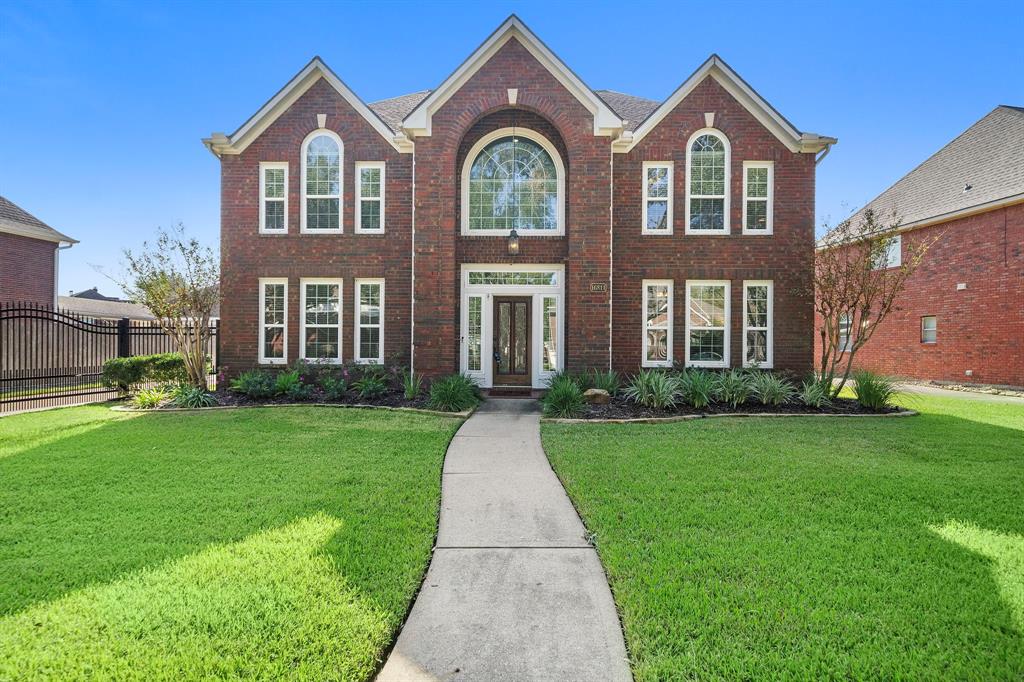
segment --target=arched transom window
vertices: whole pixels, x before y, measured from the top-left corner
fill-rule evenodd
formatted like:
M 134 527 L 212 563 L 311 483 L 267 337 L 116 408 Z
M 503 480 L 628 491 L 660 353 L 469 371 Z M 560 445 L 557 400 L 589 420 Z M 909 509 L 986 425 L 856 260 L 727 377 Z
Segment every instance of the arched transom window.
M 342 148 L 340 139 L 332 133 L 325 131 L 314 132 L 305 142 L 302 150 L 304 199 L 302 230 L 310 232 L 341 231 L 341 205 L 342 183 L 341 174 Z
M 691 140 L 689 148 L 687 181 L 688 197 L 688 212 L 687 231 L 692 232 L 717 232 L 728 233 L 728 202 L 729 156 L 728 144 L 723 136 L 715 132 L 698 131 Z
M 506 234 L 514 229 L 518 232 L 544 232 L 557 233 L 562 231 L 564 175 L 558 154 L 548 141 L 530 132 L 506 129 L 489 135 L 476 144 L 468 156 L 463 175 L 463 221 L 464 231 Z

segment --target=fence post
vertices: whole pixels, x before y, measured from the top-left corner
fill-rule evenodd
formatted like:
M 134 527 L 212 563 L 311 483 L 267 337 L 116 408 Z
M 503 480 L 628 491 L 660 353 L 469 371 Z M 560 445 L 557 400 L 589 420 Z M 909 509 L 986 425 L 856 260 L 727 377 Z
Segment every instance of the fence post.
M 131 355 L 130 330 L 130 320 L 127 318 L 122 318 L 118 320 L 117 334 L 118 342 L 118 357 L 128 357 Z

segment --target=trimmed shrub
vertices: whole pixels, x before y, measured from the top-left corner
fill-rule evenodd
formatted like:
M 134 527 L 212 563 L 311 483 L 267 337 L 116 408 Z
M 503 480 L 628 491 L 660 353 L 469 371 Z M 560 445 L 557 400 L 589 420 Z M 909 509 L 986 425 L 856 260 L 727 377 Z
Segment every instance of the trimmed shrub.
M 329 374 L 325 374 L 320 377 L 320 386 L 325 396 L 331 400 L 339 400 L 345 397 L 349 387 L 348 383 L 343 377 Z
M 187 384 L 181 384 L 172 391 L 171 398 L 171 403 L 176 407 L 193 409 L 213 406 L 217 404 L 216 398 L 209 392 L 199 387 Z
M 831 403 L 828 387 L 825 383 L 812 377 L 803 382 L 799 395 L 800 400 L 807 406 L 819 409 L 829 406 Z
M 854 373 L 853 377 L 854 381 L 853 391 L 856 399 L 863 407 L 876 411 L 881 411 L 892 406 L 892 399 L 897 391 L 895 380 L 863 369 Z
M 716 399 L 729 405 L 734 409 L 748 400 L 753 390 L 753 380 L 747 372 L 737 369 L 732 369 L 718 375 L 715 386 Z
M 129 391 L 132 387 L 145 382 L 173 383 L 186 381 L 187 375 L 183 360 L 178 352 L 152 355 L 112 358 L 104 363 L 101 381 L 106 387 L 113 387 L 124 392 Z
M 476 383 L 470 378 L 461 374 L 453 374 L 434 381 L 430 387 L 430 395 L 428 404 L 431 409 L 450 412 L 460 412 L 476 406 L 480 401 L 480 391 Z
M 131 404 L 135 407 L 141 409 L 155 409 L 172 398 L 172 393 L 164 387 L 141 389 L 132 399 Z
M 596 369 L 591 369 L 586 374 L 584 378 L 584 385 L 580 388 L 594 388 L 606 391 L 610 396 L 614 396 L 619 391 L 621 384 L 621 380 L 619 374 L 614 371 L 600 371 Z
M 759 372 L 751 375 L 752 387 L 752 392 L 758 401 L 765 405 L 778 406 L 791 401 L 796 394 L 796 388 L 787 380 L 770 372 Z
M 584 404 L 583 391 L 578 381 L 563 373 L 552 376 L 548 383 L 548 390 L 541 399 L 541 403 L 543 414 L 549 417 L 570 418 L 576 416 L 582 411 Z
M 375 399 L 381 397 L 387 393 L 388 389 L 388 382 L 385 374 L 380 373 L 368 372 L 353 383 L 352 387 L 360 399 Z
M 714 399 L 716 394 L 716 379 L 714 375 L 702 369 L 688 369 L 679 374 L 679 385 L 681 398 L 696 409 L 706 409 Z
M 664 371 L 648 369 L 637 373 L 623 391 L 626 398 L 645 407 L 659 409 L 667 409 L 675 406 L 680 396 L 680 384 L 677 376 Z
M 414 400 L 420 393 L 422 389 L 422 375 L 419 375 L 412 371 L 407 369 L 402 371 L 403 394 L 406 400 Z
M 257 399 L 270 397 L 276 393 L 275 387 L 276 383 L 274 376 L 265 370 L 254 369 L 245 372 L 230 382 L 230 390 L 246 395 L 250 398 Z

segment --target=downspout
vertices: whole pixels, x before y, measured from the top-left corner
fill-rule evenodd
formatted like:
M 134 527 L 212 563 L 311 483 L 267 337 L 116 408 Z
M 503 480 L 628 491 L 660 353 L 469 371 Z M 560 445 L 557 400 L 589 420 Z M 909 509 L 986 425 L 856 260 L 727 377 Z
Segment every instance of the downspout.
M 54 251 L 54 283 L 53 306 L 54 310 L 56 310 L 58 306 L 59 284 L 59 252 L 70 248 L 74 245 L 70 243 L 57 242 L 58 244 Z
M 415 324 L 415 248 L 416 226 L 416 153 L 414 148 L 412 153 L 411 212 L 411 281 L 410 285 L 411 289 L 410 294 L 410 374 L 414 374 Z
M 612 145 L 609 146 L 610 186 L 609 209 L 609 264 L 608 287 L 609 323 L 608 360 L 608 371 L 612 372 L 613 356 L 613 292 L 612 288 L 614 267 L 614 151 Z
M 815 162 L 816 167 L 822 160 L 828 155 L 830 151 L 832 146 L 831 144 L 827 144 L 822 152 L 816 157 Z

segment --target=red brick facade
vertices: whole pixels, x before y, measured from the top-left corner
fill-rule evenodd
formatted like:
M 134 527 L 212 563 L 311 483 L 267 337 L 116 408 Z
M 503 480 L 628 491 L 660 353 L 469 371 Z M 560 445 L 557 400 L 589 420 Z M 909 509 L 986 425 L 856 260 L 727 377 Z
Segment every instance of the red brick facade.
M 0 233 L 0 297 L 5 301 L 19 301 L 30 302 L 42 305 L 53 305 L 55 298 L 55 255 L 56 243 L 14 234 Z
M 1024 203 L 903 233 L 902 248 L 938 238 L 908 282 L 898 302 L 898 309 L 880 324 L 869 341 L 856 353 L 854 366 L 894 376 L 948 382 L 1024 386 Z M 936 343 L 921 343 L 921 317 L 936 316 Z
M 774 281 L 774 367 L 803 373 L 812 367 L 813 302 L 806 296 L 813 252 L 814 153 L 794 153 L 710 76 L 628 153 L 612 152 L 612 137 L 595 134 L 595 115 L 516 39 L 510 39 L 460 85 L 432 114 L 430 135 L 415 137 L 415 153 L 400 153 L 324 79 L 319 80 L 240 153 L 222 155 L 222 358 L 232 374 L 257 363 L 259 277 L 289 278 L 288 362 L 299 355 L 299 279 L 306 276 L 343 278 L 343 360 L 351 359 L 353 343 L 353 281 L 360 276 L 386 278 L 386 361 L 409 365 L 413 351 L 416 370 L 432 376 L 460 371 L 460 269 L 463 264 L 556 264 L 564 267 L 564 367 L 572 371 L 593 367 L 632 371 L 640 365 L 642 279 L 674 279 L 674 359 L 684 362 L 686 280 L 727 279 L 732 283 L 731 366 L 741 365 L 743 280 Z M 558 150 L 565 170 L 565 236 L 522 236 L 519 255 L 509 256 L 506 238 L 460 234 L 461 172 L 468 151 L 484 134 L 512 125 L 538 132 Z M 731 211 L 729 236 L 684 235 L 687 140 L 711 112 L 715 126 L 731 143 Z M 300 234 L 301 144 L 326 112 L 326 128 L 337 133 L 344 142 L 343 234 Z M 674 233 L 670 236 L 641 236 L 642 164 L 645 160 L 674 161 Z M 743 161 L 774 161 L 774 234 L 765 236 L 741 235 Z M 354 166 L 357 161 L 386 162 L 386 230 L 384 235 L 354 234 Z M 258 234 L 260 161 L 289 162 L 288 234 Z M 516 105 L 509 104 L 509 88 L 517 89 Z

